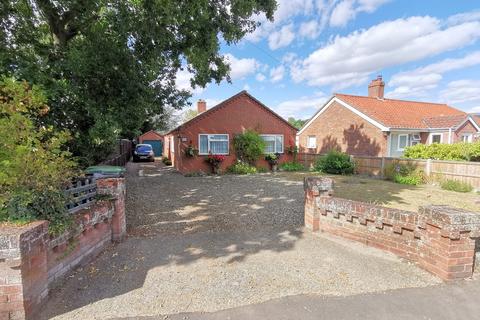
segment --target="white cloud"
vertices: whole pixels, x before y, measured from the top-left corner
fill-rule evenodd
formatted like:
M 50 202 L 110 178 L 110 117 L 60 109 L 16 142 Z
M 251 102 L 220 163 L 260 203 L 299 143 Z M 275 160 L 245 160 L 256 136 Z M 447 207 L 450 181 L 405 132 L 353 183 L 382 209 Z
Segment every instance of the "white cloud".
M 266 79 L 265 75 L 261 74 L 263 73 L 258 73 L 256 76 L 256 80 L 260 82 L 262 82 Z
M 327 101 L 328 97 L 322 92 L 318 92 L 313 96 L 306 96 L 296 99 L 284 101 L 280 103 L 274 108 L 276 112 L 286 118 L 293 117 L 301 119 L 305 119 L 311 116 L 321 106 Z
M 256 59 L 252 58 L 245 58 L 239 59 L 228 53 L 224 55 L 226 60 L 229 64 L 231 69 L 230 74 L 232 80 L 238 79 L 242 79 L 251 74 L 256 72 L 256 71 L 260 66 Z
M 243 87 L 243 90 L 248 90 L 246 91 L 250 90 L 250 86 L 247 84 L 246 83 Z
M 450 82 L 445 89 L 441 91 L 440 96 L 442 100 L 452 105 L 473 104 L 480 104 L 480 80 L 474 80 L 464 79 Z
M 293 29 L 294 28 L 293 24 L 289 24 L 284 26 L 279 30 L 272 33 L 270 35 L 268 39 L 269 48 L 272 50 L 275 50 L 279 48 L 287 46 L 294 40 L 295 36 Z
M 426 16 L 424 17 L 413 17 L 384 22 L 365 30 L 356 31 L 346 36 L 338 36 L 334 38 L 326 45 L 310 54 L 306 59 L 297 61 L 292 65 L 291 72 L 292 77 L 295 82 L 305 81 L 311 86 L 333 85 L 339 88 L 365 82 L 373 72 L 378 72 L 385 68 L 418 60 L 451 50 L 463 47 L 472 43 L 480 37 L 480 22 L 469 22 L 444 28 L 438 19 Z
M 282 80 L 284 76 L 285 69 L 286 68 L 282 65 L 279 66 L 271 69 L 270 72 L 270 81 L 274 83 Z
M 202 93 L 205 89 L 205 88 L 198 87 L 192 88 L 191 83 L 191 79 L 192 79 L 194 75 L 190 72 L 188 70 L 184 69 L 185 70 L 178 70 L 176 74 L 176 85 L 177 89 L 182 90 L 186 90 L 192 93 L 193 94 L 198 94 Z
M 426 95 L 427 91 L 437 87 L 437 86 L 443 78 L 443 74 L 450 71 L 461 69 L 480 64 L 480 51 L 475 51 L 461 58 L 450 58 L 419 68 L 409 71 L 394 74 L 389 82 L 389 87 L 397 87 L 386 95 L 392 98 L 401 98 L 407 96 L 422 96 Z
M 454 15 L 448 18 L 447 23 L 447 24 L 452 25 L 460 24 L 461 23 L 480 20 L 480 10 L 476 10 L 476 11 L 467 12 L 459 14 Z
M 315 20 L 310 20 L 312 21 L 305 22 L 301 24 L 299 30 L 299 34 L 300 36 L 305 38 L 314 39 L 319 35 L 320 31 L 320 27 L 319 23 Z
M 330 17 L 330 25 L 336 27 L 342 27 L 346 25 L 349 21 L 354 19 L 358 13 L 363 12 L 372 13 L 379 7 L 390 0 L 343 0 L 334 8 L 332 13 Z
M 344 26 L 352 19 L 356 16 L 356 11 L 353 6 L 354 6 L 354 1 L 352 0 L 344 0 L 337 5 L 333 11 L 331 16 L 330 19 L 330 25 L 335 27 Z

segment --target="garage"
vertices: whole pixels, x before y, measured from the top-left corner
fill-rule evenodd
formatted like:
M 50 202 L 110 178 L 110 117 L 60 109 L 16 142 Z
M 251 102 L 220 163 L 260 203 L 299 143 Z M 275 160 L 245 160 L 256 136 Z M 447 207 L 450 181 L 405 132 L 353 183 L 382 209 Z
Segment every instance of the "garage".
M 151 131 L 146 132 L 139 136 L 137 141 L 141 144 L 150 144 L 152 147 L 156 158 L 157 157 L 161 157 L 163 152 L 163 144 L 164 138 L 162 135 L 155 131 L 151 130 Z

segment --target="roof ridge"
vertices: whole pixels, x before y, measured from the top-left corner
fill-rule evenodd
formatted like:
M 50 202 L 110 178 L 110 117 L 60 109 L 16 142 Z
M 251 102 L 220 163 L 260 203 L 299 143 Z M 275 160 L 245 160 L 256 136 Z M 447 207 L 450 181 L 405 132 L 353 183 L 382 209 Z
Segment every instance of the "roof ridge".
M 334 93 L 335 96 L 339 95 L 355 97 L 373 99 L 378 100 L 383 101 L 381 100 L 397 101 L 414 103 L 423 104 L 431 104 L 438 105 L 447 106 L 451 108 L 455 108 L 445 103 L 430 102 L 420 101 L 400 99 L 394 99 L 388 98 L 380 99 L 373 97 L 358 95 L 349 94 L 339 93 Z

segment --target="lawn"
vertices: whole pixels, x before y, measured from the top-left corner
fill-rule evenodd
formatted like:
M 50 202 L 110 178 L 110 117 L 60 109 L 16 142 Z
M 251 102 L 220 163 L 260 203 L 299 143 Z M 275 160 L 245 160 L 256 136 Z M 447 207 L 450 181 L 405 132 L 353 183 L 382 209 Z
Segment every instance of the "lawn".
M 381 205 L 389 207 L 413 211 L 417 210 L 419 206 L 431 204 L 440 205 L 446 205 L 480 212 L 480 204 L 475 202 L 480 200 L 480 196 L 476 193 L 460 193 L 441 189 L 438 185 L 428 185 L 412 186 L 399 184 L 383 180 L 357 176 L 346 176 L 324 175 L 335 179 L 334 195 L 338 197 Z M 309 172 L 280 172 L 277 176 L 294 181 L 302 181 L 305 176 L 314 176 L 320 174 Z

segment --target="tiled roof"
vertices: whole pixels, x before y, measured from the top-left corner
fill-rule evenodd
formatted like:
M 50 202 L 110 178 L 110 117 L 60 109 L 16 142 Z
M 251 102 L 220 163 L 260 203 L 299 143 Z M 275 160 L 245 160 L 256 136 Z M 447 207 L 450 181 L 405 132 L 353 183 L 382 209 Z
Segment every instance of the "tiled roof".
M 269 108 L 257 99 L 250 94 L 246 90 L 242 90 L 242 91 L 221 102 L 213 107 L 199 114 L 193 118 L 189 120 L 175 128 L 169 131 L 166 135 L 168 135 L 175 131 L 177 131 L 188 126 L 205 117 L 206 117 L 224 107 L 230 102 L 239 97 L 243 95 L 249 98 L 255 102 L 260 106 L 270 112 L 273 116 L 277 118 L 292 128 L 297 131 L 299 130 L 282 117 Z
M 335 94 L 335 96 L 351 106 L 355 108 L 367 116 L 389 128 L 405 128 L 420 129 L 443 128 L 447 128 L 452 126 L 442 126 L 436 127 L 436 125 L 450 124 L 461 117 L 466 118 L 467 114 L 464 112 L 444 104 L 388 99 L 379 99 L 371 97 L 349 95 L 343 94 Z M 462 121 L 456 121 L 457 124 Z
M 469 115 L 465 114 L 458 114 L 460 115 L 440 116 L 432 117 L 423 119 L 428 128 L 451 128 L 456 127 L 463 123 L 467 117 Z

